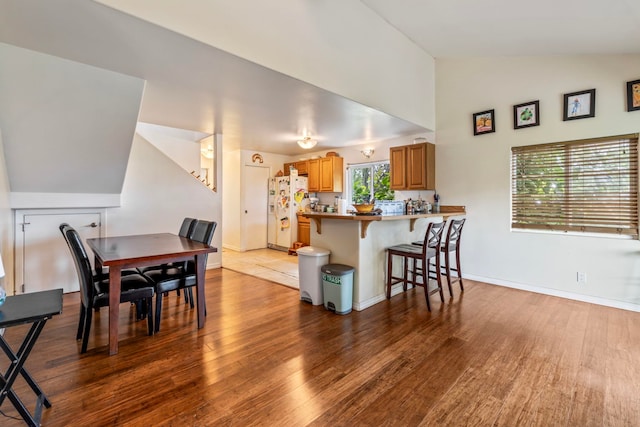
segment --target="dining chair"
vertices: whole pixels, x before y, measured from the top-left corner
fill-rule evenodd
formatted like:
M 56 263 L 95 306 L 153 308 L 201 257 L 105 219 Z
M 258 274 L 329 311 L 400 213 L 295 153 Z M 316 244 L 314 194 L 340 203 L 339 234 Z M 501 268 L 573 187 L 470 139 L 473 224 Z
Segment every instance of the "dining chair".
M 444 264 L 441 264 L 439 271 L 446 276 L 448 289 L 451 297 L 453 297 L 452 284 L 458 281 L 461 291 L 464 291 L 461 269 L 460 256 L 460 243 L 462 230 L 466 220 L 466 217 L 458 220 L 453 219 L 449 222 L 449 226 L 444 240 L 440 246 L 440 253 L 444 255 Z M 455 258 L 455 267 L 452 266 L 451 259 L 451 254 L 453 251 Z M 451 271 L 455 271 L 457 278 L 456 276 L 452 282 Z M 412 245 L 420 245 L 422 242 L 413 242 Z
M 109 279 L 93 274 L 88 256 L 79 234 L 74 228 L 64 223 L 60 225 L 60 229 L 70 250 L 78 276 L 81 298 L 80 315 L 76 339 L 82 339 L 81 353 L 86 353 L 91 326 L 93 309 L 108 306 L 109 302 Z M 139 303 L 135 306 L 140 308 L 147 318 L 149 335 L 153 335 L 153 321 L 151 304 L 154 293 L 154 285 L 141 274 L 128 274 L 121 277 L 121 292 L 120 303 L 127 302 Z M 139 321 L 142 317 L 139 310 L 137 314 Z
M 178 235 L 182 237 L 189 237 L 197 220 L 193 218 L 185 217 L 180 227 Z M 155 265 L 146 267 L 142 267 L 137 269 L 140 274 L 142 274 L 148 271 L 171 267 L 178 266 L 173 263 L 167 263 L 169 264 Z M 177 263 L 184 267 L 183 263 Z
M 419 286 L 424 288 L 427 308 L 431 312 L 430 295 L 439 292 L 442 303 L 444 300 L 440 271 L 439 249 L 445 224 L 444 222 L 436 223 L 428 223 L 424 238 L 420 246 L 409 243 L 397 245 L 387 248 L 387 272 L 386 295 L 387 299 L 391 299 L 391 288 L 394 284 L 403 283 L 403 290 L 406 291 L 408 284 L 412 284 L 414 287 Z M 401 257 L 403 261 L 402 269 L 403 273 L 402 277 L 397 276 L 393 276 L 393 257 Z M 431 272 L 429 260 L 435 258 L 436 269 L 435 272 Z M 435 279 L 437 284 L 435 289 L 429 290 L 429 279 Z M 412 268 L 410 268 L 410 261 L 413 263 Z
M 160 328 L 163 295 L 167 292 L 180 289 L 189 294 L 190 307 L 194 309 L 194 301 L 192 288 L 197 285 L 195 260 L 188 260 L 184 267 L 178 266 L 157 270 L 152 270 L 144 273 L 144 276 L 155 284 L 156 303 L 155 310 L 155 332 L 159 332 Z M 217 225 L 215 221 L 196 220 L 189 238 L 196 241 L 210 245 Z M 206 266 L 207 254 L 204 255 Z

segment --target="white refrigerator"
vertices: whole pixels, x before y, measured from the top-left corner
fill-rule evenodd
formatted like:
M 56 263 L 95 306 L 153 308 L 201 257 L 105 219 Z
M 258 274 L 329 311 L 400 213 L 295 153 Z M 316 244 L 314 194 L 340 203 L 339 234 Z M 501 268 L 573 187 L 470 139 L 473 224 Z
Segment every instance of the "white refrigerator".
M 308 202 L 308 185 L 306 177 L 300 177 L 296 175 L 286 176 L 270 178 L 269 187 L 268 228 L 268 247 L 275 249 L 287 251 L 297 239 L 297 211 L 303 211 L 305 202 Z

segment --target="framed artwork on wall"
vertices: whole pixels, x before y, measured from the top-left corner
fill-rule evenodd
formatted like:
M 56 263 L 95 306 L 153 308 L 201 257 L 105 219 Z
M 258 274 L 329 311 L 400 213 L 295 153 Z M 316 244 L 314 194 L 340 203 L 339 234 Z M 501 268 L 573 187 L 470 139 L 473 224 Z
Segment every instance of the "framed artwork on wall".
M 537 100 L 513 106 L 514 129 L 519 129 L 528 127 L 537 126 L 540 124 L 539 113 L 539 100 Z
M 627 111 L 633 111 L 640 110 L 640 80 L 633 81 L 627 82 Z
M 495 132 L 495 113 L 493 109 L 473 114 L 474 135 L 478 135 Z
M 591 89 L 582 91 L 564 94 L 564 102 L 563 119 L 564 121 L 580 119 L 584 118 L 595 117 L 595 89 Z

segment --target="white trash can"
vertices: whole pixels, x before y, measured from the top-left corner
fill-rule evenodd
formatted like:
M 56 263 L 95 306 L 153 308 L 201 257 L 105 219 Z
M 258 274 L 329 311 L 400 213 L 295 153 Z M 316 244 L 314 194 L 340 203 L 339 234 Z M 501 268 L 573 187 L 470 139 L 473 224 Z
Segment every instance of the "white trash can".
M 321 267 L 329 262 L 330 251 L 326 249 L 310 246 L 307 246 L 297 249 L 298 259 L 300 300 L 309 302 L 315 305 L 319 305 L 323 304 L 323 288 L 321 280 Z

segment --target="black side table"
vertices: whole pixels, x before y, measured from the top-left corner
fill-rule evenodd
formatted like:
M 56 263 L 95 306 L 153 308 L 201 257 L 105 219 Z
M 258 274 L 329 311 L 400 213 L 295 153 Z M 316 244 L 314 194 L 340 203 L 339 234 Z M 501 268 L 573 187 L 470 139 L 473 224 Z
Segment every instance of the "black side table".
M 42 404 L 47 408 L 51 407 L 51 403 L 35 381 L 23 366 L 39 336 L 47 320 L 62 312 L 62 289 L 51 290 L 7 297 L 5 302 L 0 308 L 0 328 L 6 328 L 23 324 L 32 324 L 17 353 L 14 352 L 2 336 L 0 336 L 0 346 L 11 362 L 9 367 L 4 375 L 0 374 L 0 407 L 7 396 L 29 427 L 30 426 L 39 426 L 42 413 Z M 28 411 L 20 399 L 12 389 L 14 382 L 17 378 L 20 373 L 36 395 L 36 407 L 33 415 Z

